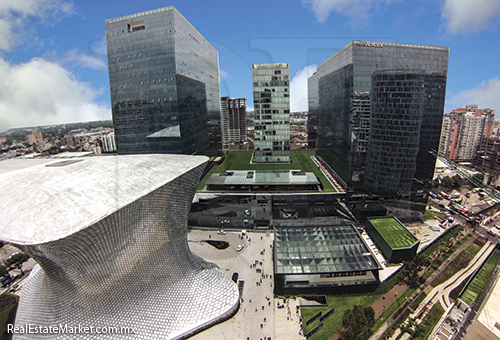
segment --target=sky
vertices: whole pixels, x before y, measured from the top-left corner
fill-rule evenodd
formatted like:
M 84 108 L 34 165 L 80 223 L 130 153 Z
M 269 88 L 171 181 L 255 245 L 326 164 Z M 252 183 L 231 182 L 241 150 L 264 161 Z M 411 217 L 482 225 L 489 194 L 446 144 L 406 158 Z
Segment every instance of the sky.
M 221 97 L 247 98 L 249 110 L 253 108 L 251 65 L 265 63 L 289 63 L 291 79 L 291 111 L 307 111 L 307 77 L 315 71 L 316 67 L 352 40 L 362 40 L 443 46 L 450 47 L 445 112 L 470 104 L 478 104 L 480 108 L 495 108 L 500 118 L 500 0 L 255 0 L 249 1 L 227 0 L 116 1 L 108 0 L 0 0 L 0 132 L 12 128 L 107 119 L 111 117 L 104 20 L 166 6 L 174 5 L 183 15 L 219 52 Z

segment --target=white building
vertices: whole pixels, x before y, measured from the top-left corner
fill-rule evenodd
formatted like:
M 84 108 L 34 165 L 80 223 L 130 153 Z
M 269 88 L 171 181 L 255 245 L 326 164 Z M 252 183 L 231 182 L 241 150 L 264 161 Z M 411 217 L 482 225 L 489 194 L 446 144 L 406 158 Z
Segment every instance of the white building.
M 254 115 L 255 143 L 254 162 L 269 162 L 290 163 L 290 121 L 289 63 L 280 63 L 278 64 L 270 64 L 252 65 L 254 100 Z

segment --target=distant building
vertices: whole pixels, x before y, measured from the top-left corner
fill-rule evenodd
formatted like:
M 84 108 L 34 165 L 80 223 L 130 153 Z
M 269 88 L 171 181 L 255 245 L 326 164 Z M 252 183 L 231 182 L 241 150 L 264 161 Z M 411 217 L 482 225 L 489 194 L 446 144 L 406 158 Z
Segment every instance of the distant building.
M 222 142 L 223 152 L 232 151 L 240 151 L 248 149 L 247 136 L 246 109 L 246 99 L 244 98 L 231 99 L 230 97 L 221 97 L 221 122 Z
M 493 171 L 500 172 L 500 139 L 496 138 L 483 138 L 480 145 L 475 162 L 475 168 L 480 171 Z
M 29 135 L 27 136 L 28 142 L 30 145 L 34 145 L 40 150 L 46 149 L 45 148 L 45 141 L 44 141 L 42 132 L 38 131 L 34 131 Z
M 192 154 L 208 149 L 208 131 L 207 122 L 210 117 L 220 118 L 220 97 L 218 53 L 202 35 L 172 6 L 157 9 L 107 20 L 105 21 L 112 111 L 118 153 L 123 154 L 154 153 L 175 153 Z
M 443 112 L 447 73 L 449 47 L 444 47 L 354 40 L 317 67 L 317 71 L 308 80 L 309 115 L 308 120 L 308 148 L 332 151 L 348 165 L 348 182 L 363 182 L 372 135 L 377 134 L 380 143 L 384 133 L 382 125 L 372 130 L 372 120 L 376 125 L 386 120 L 388 134 L 395 133 L 393 142 L 395 146 L 411 128 L 418 136 L 417 153 L 412 153 L 410 162 L 414 164 L 413 177 L 422 181 L 432 179 L 435 160 L 428 152 L 438 148 Z M 370 163 L 378 167 L 393 165 L 395 161 L 390 151 L 378 154 Z M 407 83 L 411 74 L 415 74 L 423 88 L 418 91 L 418 105 L 410 97 L 414 88 L 403 86 L 403 82 Z M 373 184 L 381 178 L 375 173 L 381 171 L 375 169 L 367 183 L 373 188 L 383 188 L 385 183 Z M 375 86 L 378 98 L 371 92 L 374 80 L 381 84 Z M 372 105 L 375 100 L 378 104 L 376 114 Z M 395 126 L 398 119 L 402 119 L 403 125 Z M 408 109 L 408 105 L 418 109 L 416 112 Z M 413 120 L 419 121 L 416 125 L 409 122 Z M 387 136 L 386 142 L 390 142 L 391 137 Z M 385 118 L 380 116 L 384 110 Z
M 495 109 L 478 109 L 478 104 L 473 105 L 468 105 L 464 108 L 456 109 L 449 113 L 444 115 L 439 150 L 439 154 L 451 160 L 474 160 L 479 149 L 482 138 L 490 138 L 492 135 L 495 113 Z
M 116 151 L 115 135 L 114 132 L 112 132 L 101 137 L 103 151 L 107 152 L 111 152 Z
M 279 64 L 270 64 L 252 65 L 254 100 L 254 124 L 255 142 L 254 161 L 260 163 L 270 162 L 271 163 L 290 163 L 290 104 L 289 63 L 281 63 Z

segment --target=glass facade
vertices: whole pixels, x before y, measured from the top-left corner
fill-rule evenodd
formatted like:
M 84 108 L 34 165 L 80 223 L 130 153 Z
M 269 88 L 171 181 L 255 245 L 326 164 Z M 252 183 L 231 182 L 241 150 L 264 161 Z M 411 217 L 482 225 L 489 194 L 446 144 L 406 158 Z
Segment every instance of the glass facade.
M 370 250 L 356 230 L 354 226 L 296 228 L 275 228 L 274 267 L 275 274 L 298 274 L 331 273 L 330 277 L 339 273 L 353 273 L 350 275 L 361 275 L 360 271 L 377 271 L 380 267 Z
M 372 192 L 380 193 L 393 194 L 401 190 L 406 193 L 410 192 L 413 177 L 415 173 L 420 141 L 420 132 L 422 124 L 424 107 L 423 103 L 425 93 L 424 89 L 425 75 L 423 71 L 411 70 L 388 70 L 373 72 L 371 84 L 371 114 L 370 127 L 371 133 L 365 175 L 365 187 Z
M 252 65 L 253 84 L 255 144 L 254 160 L 256 162 L 290 163 L 290 104 L 289 63 L 281 63 L 279 64 L 272 64 Z
M 248 146 L 247 141 L 246 107 L 246 99 L 244 98 L 231 99 L 230 97 L 221 97 L 221 121 L 222 143 L 224 152 L 246 150 Z
M 308 142 L 310 148 L 325 149 L 332 151 L 345 160 L 349 166 L 349 181 L 361 181 L 365 170 L 370 142 L 373 133 L 370 124 L 372 113 L 371 100 L 372 72 L 390 70 L 412 71 L 425 74 L 422 122 L 420 129 L 419 147 L 415 177 L 424 180 L 432 177 L 435 161 L 427 152 L 432 149 L 438 149 L 440 131 L 443 113 L 449 48 L 445 47 L 362 41 L 353 41 L 317 67 L 317 72 L 308 79 L 310 106 L 308 128 Z M 402 92 L 411 90 L 403 87 Z
M 207 119 L 220 117 L 220 102 L 218 53 L 205 39 L 173 6 L 163 8 L 107 20 L 105 20 L 112 110 L 118 152 L 123 154 L 144 153 L 179 153 L 190 154 L 206 150 L 208 145 Z

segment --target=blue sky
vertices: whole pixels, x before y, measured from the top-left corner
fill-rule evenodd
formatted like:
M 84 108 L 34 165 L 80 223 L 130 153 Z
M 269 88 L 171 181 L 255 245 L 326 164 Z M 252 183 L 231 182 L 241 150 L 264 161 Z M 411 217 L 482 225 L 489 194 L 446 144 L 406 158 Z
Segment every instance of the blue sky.
M 477 104 L 482 108 L 495 108 L 500 115 L 500 0 L 306 0 L 238 1 L 174 0 L 167 2 L 160 1 L 58 0 L 0 0 L 0 131 L 15 127 L 53 124 L 111 118 L 104 23 L 106 19 L 171 5 L 175 6 L 219 52 L 222 96 L 243 97 L 252 103 L 251 64 L 282 62 L 290 62 L 291 84 L 291 111 L 307 110 L 307 78 L 317 66 L 353 39 L 444 46 L 450 47 L 446 105 L 446 111 L 469 104 Z

